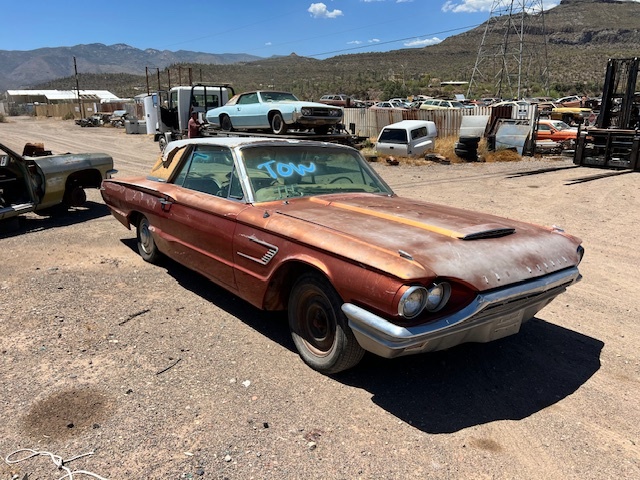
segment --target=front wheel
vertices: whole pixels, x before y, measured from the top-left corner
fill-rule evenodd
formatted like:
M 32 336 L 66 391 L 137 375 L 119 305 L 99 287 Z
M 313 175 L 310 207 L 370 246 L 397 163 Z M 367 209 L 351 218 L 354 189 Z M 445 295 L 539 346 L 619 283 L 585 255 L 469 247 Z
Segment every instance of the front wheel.
M 157 263 L 161 255 L 152 236 L 150 229 L 150 224 L 148 220 L 145 216 L 141 216 L 137 225 L 137 245 L 139 253 L 144 260 L 150 263 Z
M 272 117 L 270 123 L 273 134 L 280 135 L 286 133 L 287 129 L 287 126 L 283 119 L 282 115 L 277 111 Z
M 353 367 L 363 358 L 364 351 L 355 338 L 341 309 L 342 300 L 331 284 L 321 275 L 314 273 L 308 273 L 301 276 L 292 289 L 288 306 L 288 313 L 289 325 L 294 343 L 303 361 L 315 370 L 325 374 L 333 374 Z

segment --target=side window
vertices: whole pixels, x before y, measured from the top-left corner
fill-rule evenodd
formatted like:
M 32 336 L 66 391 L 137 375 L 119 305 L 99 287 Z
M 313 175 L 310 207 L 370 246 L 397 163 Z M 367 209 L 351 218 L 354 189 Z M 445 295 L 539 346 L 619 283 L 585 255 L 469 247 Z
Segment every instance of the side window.
M 239 98 L 237 104 L 253 104 L 258 102 L 257 95 L 256 93 L 250 93 L 252 94 L 243 95 Z
M 207 94 L 206 99 L 206 108 L 209 109 L 216 108 L 220 105 L 219 100 L 219 98 L 217 94 Z
M 178 98 L 177 97 L 177 91 L 176 93 L 175 91 L 170 93 L 169 102 L 169 108 L 170 110 L 174 110 L 177 109 Z
M 411 133 L 411 139 L 413 140 L 427 136 L 427 131 L 426 127 L 420 127 L 420 128 L 412 130 Z
M 174 181 L 175 185 L 180 185 L 184 188 L 221 197 L 227 197 L 229 190 L 230 181 L 233 176 L 234 163 L 232 154 L 227 148 L 209 145 L 197 145 L 192 151 L 187 161 L 183 163 L 182 167 Z

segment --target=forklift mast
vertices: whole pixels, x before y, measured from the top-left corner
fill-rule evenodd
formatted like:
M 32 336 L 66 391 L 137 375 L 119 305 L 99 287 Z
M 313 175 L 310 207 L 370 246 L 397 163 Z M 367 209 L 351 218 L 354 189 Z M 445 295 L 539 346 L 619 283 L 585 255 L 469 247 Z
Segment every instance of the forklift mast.
M 640 59 L 636 57 L 625 59 L 609 59 L 606 71 L 600 113 L 596 122 L 596 128 L 608 128 L 613 127 L 623 129 L 635 129 L 638 121 L 638 96 L 640 96 L 637 86 Z
M 638 88 L 638 76 L 640 64 L 640 59 L 636 57 L 623 59 L 609 59 L 607 65 L 600 110 L 594 126 L 580 127 L 574 155 L 574 165 L 636 171 L 640 171 L 640 88 Z

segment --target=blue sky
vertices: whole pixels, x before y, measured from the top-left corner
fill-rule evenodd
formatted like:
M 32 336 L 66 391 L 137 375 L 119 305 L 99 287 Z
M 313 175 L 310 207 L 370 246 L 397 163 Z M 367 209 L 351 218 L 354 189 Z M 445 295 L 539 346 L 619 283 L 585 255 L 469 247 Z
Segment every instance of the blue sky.
M 430 45 L 479 25 L 488 19 L 494 0 L 276 0 L 197 1 L 189 0 L 136 0 L 91 1 L 71 3 L 54 0 L 7 1 L 3 8 L 3 24 L 0 39 L 0 50 L 31 50 L 44 47 L 72 46 L 77 44 L 100 43 L 108 45 L 123 43 L 142 49 L 192 50 L 213 53 L 246 53 L 264 57 L 294 53 L 299 55 L 321 59 L 343 54 L 393 50 Z M 514 4 L 539 5 L 541 0 L 517 0 Z M 542 0 L 546 10 L 558 4 L 560 0 Z

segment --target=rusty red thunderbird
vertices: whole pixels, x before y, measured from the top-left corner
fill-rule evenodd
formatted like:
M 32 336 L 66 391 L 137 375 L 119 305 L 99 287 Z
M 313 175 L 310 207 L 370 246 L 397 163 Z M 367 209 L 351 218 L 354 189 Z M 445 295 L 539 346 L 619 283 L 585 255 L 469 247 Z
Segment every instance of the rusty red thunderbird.
M 357 365 L 366 350 L 387 358 L 445 349 L 466 342 L 487 342 L 519 332 L 520 326 L 581 277 L 578 267 L 584 253 L 580 240 L 555 227 L 547 228 L 489 215 L 398 197 L 355 149 L 330 143 L 264 138 L 209 138 L 171 142 L 146 177 L 106 179 L 102 185 L 102 196 L 115 218 L 128 228 L 136 227 L 139 254 L 147 261 L 156 262 L 163 254 L 197 272 L 257 307 L 267 310 L 287 310 L 291 334 L 302 360 L 321 373 L 335 373 Z

